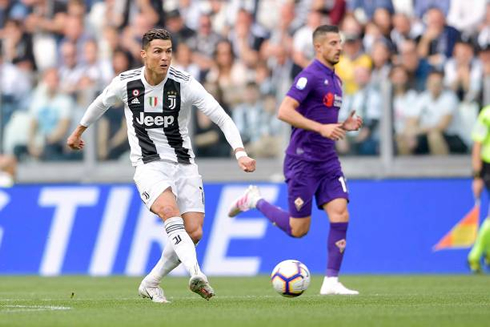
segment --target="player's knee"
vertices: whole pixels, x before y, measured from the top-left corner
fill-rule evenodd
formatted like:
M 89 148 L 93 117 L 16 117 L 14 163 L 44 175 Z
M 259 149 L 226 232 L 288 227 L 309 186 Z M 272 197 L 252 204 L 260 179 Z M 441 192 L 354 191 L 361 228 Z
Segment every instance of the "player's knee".
M 163 204 L 155 203 L 152 207 L 153 211 L 161 218 L 165 220 L 172 217 L 180 216 L 178 209 L 174 206 L 167 204 Z
M 344 209 L 331 214 L 330 221 L 333 222 L 348 222 L 349 220 L 349 214 L 347 209 Z
M 191 230 L 187 232 L 191 238 L 194 243 L 197 244 L 201 239 L 203 234 L 202 227 L 198 227 L 196 228 Z
M 308 226 L 293 226 L 291 229 L 291 236 L 296 237 L 294 238 L 299 238 L 303 237 L 307 234 L 309 230 Z

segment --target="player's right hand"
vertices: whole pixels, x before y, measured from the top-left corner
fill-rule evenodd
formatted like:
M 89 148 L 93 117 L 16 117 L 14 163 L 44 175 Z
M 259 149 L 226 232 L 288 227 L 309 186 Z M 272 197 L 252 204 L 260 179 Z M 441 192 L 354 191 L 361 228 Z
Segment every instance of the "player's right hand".
M 332 140 L 337 141 L 344 138 L 346 131 L 342 128 L 342 124 L 341 123 L 337 123 L 335 124 L 326 124 L 322 125 L 319 132 L 323 137 L 328 138 Z
M 68 147 L 74 150 L 82 150 L 84 146 L 84 142 L 81 138 L 80 136 L 72 134 L 68 137 L 67 142 Z
M 251 172 L 255 171 L 256 167 L 256 161 L 253 159 L 247 156 L 245 156 L 238 159 L 238 163 L 241 169 L 245 172 Z

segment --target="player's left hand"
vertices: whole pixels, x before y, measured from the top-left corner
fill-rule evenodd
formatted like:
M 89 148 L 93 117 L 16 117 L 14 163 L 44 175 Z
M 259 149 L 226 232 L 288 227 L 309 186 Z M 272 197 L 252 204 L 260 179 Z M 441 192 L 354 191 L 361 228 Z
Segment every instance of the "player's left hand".
M 342 127 L 344 130 L 349 131 L 355 131 L 359 130 L 362 126 L 363 122 L 362 118 L 358 116 L 355 116 L 355 110 L 353 110 L 350 114 L 348 118 L 343 122 Z
M 240 157 L 238 160 L 238 164 L 241 169 L 246 172 L 251 172 L 255 171 L 256 167 L 256 161 L 253 159 L 247 156 L 243 156 L 245 157 Z

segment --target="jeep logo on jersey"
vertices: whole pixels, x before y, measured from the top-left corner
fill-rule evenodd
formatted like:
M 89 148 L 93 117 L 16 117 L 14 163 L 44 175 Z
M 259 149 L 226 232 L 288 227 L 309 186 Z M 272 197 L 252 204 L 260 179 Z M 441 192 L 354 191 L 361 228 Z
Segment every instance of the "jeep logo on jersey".
M 138 124 L 143 126 L 147 128 L 162 128 L 160 127 L 166 128 L 172 126 L 175 120 L 175 116 L 165 116 L 160 113 L 148 113 L 140 112 L 139 117 L 136 117 L 136 121 Z

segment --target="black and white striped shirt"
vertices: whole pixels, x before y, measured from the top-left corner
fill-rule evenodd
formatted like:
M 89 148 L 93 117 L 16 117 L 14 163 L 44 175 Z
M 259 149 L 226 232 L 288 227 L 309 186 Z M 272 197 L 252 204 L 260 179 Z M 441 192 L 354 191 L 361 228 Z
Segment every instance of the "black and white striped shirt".
M 238 130 L 233 122 L 216 100 L 205 90 L 201 84 L 188 74 L 171 66 L 166 77 L 160 84 L 153 86 L 146 81 L 144 75 L 145 66 L 137 69 L 126 71 L 115 77 L 112 81 L 88 108 L 80 123 L 87 127 L 95 121 L 111 106 L 118 100 L 124 102 L 128 131 L 128 138 L 131 150 L 131 161 L 134 166 L 162 159 L 185 164 L 193 162 L 194 156 L 188 131 L 188 124 L 190 119 L 192 106 L 196 106 L 200 110 L 221 128 L 233 149 L 243 146 Z

